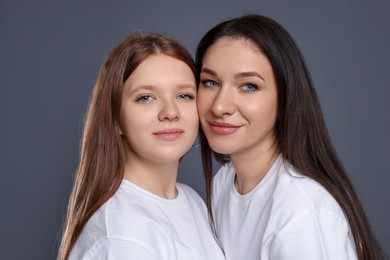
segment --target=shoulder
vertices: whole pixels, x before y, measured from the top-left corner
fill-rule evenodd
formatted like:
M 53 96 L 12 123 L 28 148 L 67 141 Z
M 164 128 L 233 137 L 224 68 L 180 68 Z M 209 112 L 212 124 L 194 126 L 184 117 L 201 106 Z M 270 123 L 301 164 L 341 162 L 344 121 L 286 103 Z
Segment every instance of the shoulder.
M 274 192 L 273 200 L 277 202 L 282 203 L 286 206 L 290 205 L 291 209 L 299 210 L 300 212 L 313 210 L 331 212 L 343 219 L 345 219 L 343 211 L 334 197 L 319 183 L 308 177 L 304 176 L 285 163 L 281 168 L 279 173 Z
M 303 256 L 309 259 L 325 258 L 328 259 L 347 259 L 345 253 L 353 259 L 355 253 L 353 240 L 348 220 L 340 206 L 333 196 L 322 186 L 312 179 L 302 175 L 298 172 L 288 165 L 284 165 L 280 170 L 271 200 L 272 204 L 271 214 L 268 226 L 264 249 L 264 253 L 271 252 L 267 250 L 272 246 L 272 252 L 282 258 L 289 256 Z M 312 248 L 312 251 L 307 251 L 303 254 L 304 248 Z
M 130 194 L 132 191 L 120 189 L 110 201 L 101 208 L 104 217 L 103 224 L 106 228 L 106 236 L 109 238 L 116 238 L 128 240 L 143 239 L 153 237 L 163 237 L 166 235 L 164 229 L 161 227 L 159 210 L 156 207 L 154 203 L 158 203 L 147 197 L 141 196 L 134 191 L 134 194 Z M 153 241 L 147 241 L 148 243 L 153 244 Z
M 263 245 L 264 254 L 269 253 L 270 255 L 265 258 L 276 259 L 356 259 L 356 254 L 353 236 L 346 218 L 336 210 L 331 209 L 324 207 L 309 207 L 299 212 L 295 212 L 291 215 L 285 214 L 292 218 L 286 221 L 273 232 L 268 233 Z
M 178 187 L 179 192 L 181 192 L 185 194 L 185 196 L 187 196 L 201 199 L 200 198 L 199 194 L 191 187 L 185 184 L 177 182 L 176 185 L 177 189 Z
M 214 177 L 212 182 L 213 184 L 213 190 L 214 194 L 218 194 L 223 189 L 231 186 L 234 180 L 235 170 L 232 163 L 228 162 L 220 168 Z
M 129 259 L 129 255 L 134 259 L 156 260 L 161 258 L 147 245 L 144 245 L 140 243 L 120 239 L 110 238 L 106 238 L 101 240 L 100 240 L 87 250 L 72 250 L 69 260 L 77 260 L 81 259 L 85 260 L 110 259 Z
M 114 248 L 122 246 L 127 249 L 132 248 L 146 248 L 150 251 L 153 251 L 151 245 L 159 245 L 162 241 L 170 241 L 169 236 L 161 226 L 158 217 L 148 210 L 144 205 L 148 204 L 139 197 L 134 197 L 128 196 L 119 189 L 105 204 L 100 207 L 88 221 L 74 247 L 75 252 L 79 251 L 85 254 L 91 251 L 96 250 L 110 246 Z
M 206 209 L 205 203 L 204 201 L 200 196 L 194 189 L 187 185 L 182 183 L 176 183 L 177 187 L 180 194 L 183 208 L 183 211 L 185 207 L 187 210 L 190 205 L 190 209 L 194 211 L 194 210 L 198 209 L 202 211 L 203 213 Z

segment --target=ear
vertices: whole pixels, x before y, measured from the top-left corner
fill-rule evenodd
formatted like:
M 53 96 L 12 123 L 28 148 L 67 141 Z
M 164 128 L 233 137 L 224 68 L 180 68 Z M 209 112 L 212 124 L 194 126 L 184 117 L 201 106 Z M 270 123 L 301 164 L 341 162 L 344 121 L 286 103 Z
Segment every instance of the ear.
M 115 123 L 115 129 L 118 134 L 122 136 L 123 134 L 122 130 L 121 129 L 120 125 L 117 121 L 117 123 Z

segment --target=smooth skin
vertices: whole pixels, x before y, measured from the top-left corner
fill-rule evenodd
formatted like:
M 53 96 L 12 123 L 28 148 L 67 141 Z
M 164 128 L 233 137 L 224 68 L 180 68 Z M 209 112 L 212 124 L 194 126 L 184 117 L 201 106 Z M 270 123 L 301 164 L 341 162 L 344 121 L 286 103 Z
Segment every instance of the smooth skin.
M 253 43 L 246 39 L 235 39 L 223 37 L 210 46 L 203 59 L 197 101 L 199 115 L 202 128 L 212 149 L 218 153 L 230 155 L 237 174 L 235 186 L 239 194 L 246 194 L 256 186 L 266 174 L 277 157 L 277 149 L 275 132 L 274 128 L 277 116 L 277 88 L 274 75 L 269 61 Z
M 198 118 L 196 104 L 196 81 L 190 68 L 183 62 L 170 56 L 162 54 L 163 55 L 153 55 L 144 60 L 135 70 L 125 82 L 124 86 L 120 116 L 120 128 L 119 132 L 124 138 L 126 158 L 125 171 L 124 177 L 139 186 L 164 198 L 173 199 L 178 195 L 175 187 L 178 168 L 180 158 L 189 150 L 196 137 L 198 129 Z

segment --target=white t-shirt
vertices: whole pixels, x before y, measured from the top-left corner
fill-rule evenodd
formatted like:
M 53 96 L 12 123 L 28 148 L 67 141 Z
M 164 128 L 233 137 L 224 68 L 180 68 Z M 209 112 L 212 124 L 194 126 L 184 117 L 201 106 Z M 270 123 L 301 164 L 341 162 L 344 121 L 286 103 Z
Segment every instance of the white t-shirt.
M 218 237 L 226 255 L 226 260 L 258 260 L 279 259 L 300 260 L 335 259 L 339 260 L 348 259 L 357 259 L 354 243 L 349 224 L 342 210 L 336 201 L 321 185 L 309 178 L 303 176 L 295 171 L 279 156 L 263 180 L 251 191 L 244 195 L 240 195 L 236 190 L 234 185 L 235 173 L 232 163 L 227 164 L 221 168 L 213 180 L 213 211 Z
M 208 222 L 208 219 L 204 202 L 194 190 L 183 184 L 177 183 L 178 195 L 176 199 L 170 200 L 162 198 L 141 188 L 129 181 L 123 180 L 117 192 L 89 219 L 71 252 L 69 259 L 74 260 L 92 260 L 105 259 L 120 260 L 125 259 L 160 260 L 164 259 L 169 260 L 191 260 L 209 259 L 215 260 L 224 259 L 223 253 L 215 240 Z

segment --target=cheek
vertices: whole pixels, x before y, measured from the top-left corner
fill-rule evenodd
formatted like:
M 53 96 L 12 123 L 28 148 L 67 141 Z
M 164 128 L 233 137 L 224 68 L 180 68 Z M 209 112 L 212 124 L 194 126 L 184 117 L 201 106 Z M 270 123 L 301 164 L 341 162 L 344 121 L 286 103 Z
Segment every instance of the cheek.
M 197 128 L 197 127 L 199 123 L 199 118 L 196 103 L 194 102 L 193 106 L 185 108 L 182 113 L 182 117 L 185 117 L 186 121 L 192 126 Z
M 128 109 L 126 113 L 126 111 L 121 113 L 120 121 L 120 125 L 121 129 L 123 132 L 131 130 L 133 132 L 146 127 L 152 119 L 151 117 L 153 113 L 149 110 L 136 111 L 135 109 Z
M 277 113 L 277 111 L 276 102 L 269 100 L 271 101 L 261 101 L 257 100 L 256 102 L 246 102 L 246 105 L 242 106 L 241 107 L 241 113 L 246 117 L 248 121 L 256 122 L 260 124 L 269 125 L 274 125 L 276 121 Z
M 205 95 L 205 93 L 201 90 L 199 90 L 197 100 L 197 107 L 199 115 L 200 116 L 202 120 L 202 116 L 206 114 L 209 110 L 211 106 L 212 102 L 212 98 L 211 95 Z
M 199 125 L 199 121 L 197 116 L 195 119 L 195 116 L 191 123 L 191 126 L 193 130 L 194 135 L 196 135 L 198 133 Z

